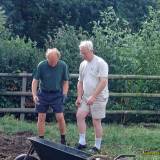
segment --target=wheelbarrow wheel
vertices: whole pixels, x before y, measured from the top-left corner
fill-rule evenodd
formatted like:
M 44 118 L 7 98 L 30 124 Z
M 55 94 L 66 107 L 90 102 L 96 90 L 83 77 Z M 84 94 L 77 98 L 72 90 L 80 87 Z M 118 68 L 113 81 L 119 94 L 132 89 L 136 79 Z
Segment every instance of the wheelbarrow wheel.
M 29 155 L 27 156 L 27 154 L 22 154 L 18 156 L 13 160 L 25 160 L 23 159 L 28 160 L 39 160 L 37 158 L 31 155 Z M 26 159 L 26 155 L 27 157 Z

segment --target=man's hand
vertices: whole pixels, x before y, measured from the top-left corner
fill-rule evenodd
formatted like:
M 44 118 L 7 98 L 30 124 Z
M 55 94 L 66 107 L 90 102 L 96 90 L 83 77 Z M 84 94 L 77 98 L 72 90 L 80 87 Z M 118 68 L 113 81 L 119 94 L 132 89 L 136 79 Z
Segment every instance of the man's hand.
M 82 101 L 82 98 L 81 97 L 77 97 L 77 99 L 75 103 L 77 107 L 79 107 Z
M 38 96 L 33 96 L 33 100 L 35 104 L 39 104 L 39 100 Z
M 94 105 L 92 104 L 96 101 L 96 97 L 92 96 L 90 96 L 87 101 L 86 104 L 90 106 L 90 105 Z
M 33 100 L 35 104 L 39 104 L 39 100 L 37 96 L 37 92 L 38 80 L 34 79 L 32 81 L 32 92 Z
M 68 98 L 68 97 L 65 93 L 63 96 L 63 104 L 64 104 L 67 102 Z

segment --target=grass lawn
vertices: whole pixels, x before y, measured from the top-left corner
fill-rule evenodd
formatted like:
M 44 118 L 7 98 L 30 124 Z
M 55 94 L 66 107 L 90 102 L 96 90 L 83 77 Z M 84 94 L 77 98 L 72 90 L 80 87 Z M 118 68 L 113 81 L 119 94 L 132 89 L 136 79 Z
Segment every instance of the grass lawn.
M 137 159 L 142 160 L 160 160 L 160 154 L 158 155 L 153 156 L 149 155 L 145 155 L 144 156 L 143 151 L 155 151 L 159 150 L 160 153 L 160 124 L 157 124 L 156 127 L 148 128 L 142 127 L 144 126 L 140 124 L 136 125 L 132 125 L 125 127 L 123 125 L 111 124 L 103 124 L 104 130 L 104 135 L 102 145 L 102 154 L 108 154 L 106 155 L 116 156 L 120 154 L 135 154 L 137 155 Z M 2 118 L 0 118 L 0 132 L 3 132 L 10 135 L 17 132 L 26 131 L 30 131 L 34 133 L 35 135 L 37 132 L 36 127 L 36 123 L 34 122 L 29 122 L 17 120 L 12 117 L 6 116 Z M 67 124 L 67 140 L 72 148 L 78 140 L 78 134 L 77 130 L 76 125 L 75 123 L 71 123 Z M 57 128 L 57 126 L 55 122 L 51 123 L 47 123 L 46 128 L 46 138 L 47 138 L 54 141 L 59 142 L 59 132 Z M 94 143 L 94 134 L 92 126 L 90 126 L 87 130 L 87 138 L 88 146 L 92 146 Z

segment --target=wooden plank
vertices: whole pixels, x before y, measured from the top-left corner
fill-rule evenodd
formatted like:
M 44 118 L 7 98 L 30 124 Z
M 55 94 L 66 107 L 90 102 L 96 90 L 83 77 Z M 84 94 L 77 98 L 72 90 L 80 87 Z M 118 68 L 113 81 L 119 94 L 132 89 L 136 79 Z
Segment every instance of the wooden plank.
M 14 92 L 10 91 L 0 91 L 0 95 L 9 96 L 30 96 L 33 94 L 31 92 L 27 92 L 15 91 Z
M 109 79 L 113 80 L 115 79 L 119 79 L 130 80 L 128 79 L 133 80 L 160 80 L 160 76 L 158 75 L 120 75 L 122 74 L 118 75 L 109 74 Z M 0 77 L 32 77 L 32 73 L 0 73 Z M 80 74 L 70 74 L 70 77 L 73 78 L 78 78 L 78 75 Z
M 35 111 L 35 109 L 33 108 L 0 108 L 0 113 L 34 113 Z
M 119 114 L 123 114 L 128 115 L 126 114 L 141 115 L 160 115 L 160 110 L 154 110 L 156 111 L 150 110 L 108 110 L 107 109 L 106 114 L 110 114 L 114 115 Z M 0 108 L 0 113 L 35 113 L 35 109 L 33 108 Z M 63 113 L 69 114 L 67 113 L 75 114 L 75 112 L 73 111 L 66 111 Z M 52 113 L 52 111 L 48 111 L 48 113 Z
M 22 92 L 26 92 L 27 80 L 26 76 L 25 78 L 24 76 L 22 79 Z M 22 109 L 25 108 L 25 96 L 21 96 L 21 107 Z M 22 114 L 20 116 L 21 121 L 22 120 L 24 120 L 24 116 L 26 115 Z M 26 73 L 25 71 L 24 73 Z
M 114 79 L 112 80 L 117 79 L 132 80 L 160 80 L 160 76 L 156 75 L 116 75 L 110 74 L 109 77 L 109 79 Z
M 140 115 L 160 115 L 160 110 L 155 111 L 147 110 L 113 110 L 111 111 L 106 111 L 106 114 L 123 114 L 128 115 L 126 114 Z
M 160 98 L 160 93 L 117 93 L 111 92 L 109 93 L 110 97 L 136 97 L 151 98 Z M 13 91 L 15 92 L 7 91 L 0 91 L 0 95 L 7 96 L 32 96 L 32 93 L 30 92 L 25 92 Z M 72 95 L 75 96 L 77 95 Z
M 112 97 L 136 97 L 151 98 L 160 98 L 160 94 L 158 93 L 115 93 L 111 92 L 108 94 Z
M 32 77 L 32 73 L 0 73 L 0 77 Z
M 0 113 L 36 113 L 35 108 L 0 108 Z M 49 113 L 53 113 L 50 111 L 46 112 Z

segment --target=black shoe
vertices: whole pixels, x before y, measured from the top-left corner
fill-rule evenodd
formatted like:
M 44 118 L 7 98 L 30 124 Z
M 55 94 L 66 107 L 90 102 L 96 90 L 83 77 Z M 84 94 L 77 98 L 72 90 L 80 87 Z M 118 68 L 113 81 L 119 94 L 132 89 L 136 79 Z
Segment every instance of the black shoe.
M 82 150 L 86 148 L 87 146 L 88 145 L 83 145 L 79 143 L 76 145 L 76 149 Z
M 66 141 L 65 140 L 61 140 L 61 144 L 66 145 L 67 145 Z
M 93 154 L 97 154 L 100 153 L 100 149 L 99 149 L 94 146 L 95 147 L 93 147 L 88 151 Z

